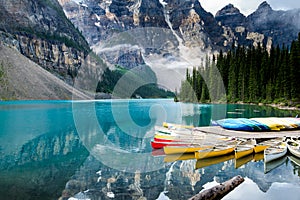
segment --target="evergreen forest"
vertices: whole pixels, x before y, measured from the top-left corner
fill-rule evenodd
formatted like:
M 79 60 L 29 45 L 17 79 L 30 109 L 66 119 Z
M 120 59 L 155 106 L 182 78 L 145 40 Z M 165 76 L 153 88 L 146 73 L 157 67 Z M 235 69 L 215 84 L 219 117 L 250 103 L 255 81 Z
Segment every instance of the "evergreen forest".
M 187 102 L 225 102 L 234 103 L 238 102 L 249 103 L 278 103 L 290 106 L 295 106 L 300 107 L 300 32 L 297 40 L 293 41 L 290 45 L 273 46 L 269 49 L 259 43 L 257 47 L 251 46 L 246 47 L 244 46 L 231 47 L 227 52 L 220 51 L 217 56 L 206 57 L 205 64 L 193 68 L 192 72 L 186 71 L 186 80 L 182 81 L 179 96 L 180 101 Z
M 131 94 L 130 98 L 174 98 L 175 94 L 172 92 L 161 87 L 157 83 L 156 76 L 152 70 L 147 66 L 143 66 L 141 70 L 134 71 L 130 71 L 120 66 L 116 66 L 116 70 L 110 70 L 108 67 L 104 72 L 101 81 L 98 82 L 96 90 L 97 93 L 103 93 L 112 94 L 118 81 L 126 74 L 125 79 L 122 83 L 122 87 L 125 91 L 124 94 L 119 93 L 117 97 L 129 98 L 129 97 L 126 91 L 130 91 L 130 89 L 136 85 L 140 86 Z M 144 80 L 151 80 L 149 81 L 154 83 L 145 84 Z

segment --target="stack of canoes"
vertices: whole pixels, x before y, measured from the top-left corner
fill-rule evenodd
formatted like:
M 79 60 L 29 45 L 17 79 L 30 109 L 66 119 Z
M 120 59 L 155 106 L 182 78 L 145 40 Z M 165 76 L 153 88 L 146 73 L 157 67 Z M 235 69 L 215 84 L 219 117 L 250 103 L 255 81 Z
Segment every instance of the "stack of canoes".
M 185 128 L 179 126 L 181 125 L 177 125 L 167 126 L 167 122 L 166 124 L 165 122 L 163 127 L 156 126 L 155 129 L 155 134 L 153 139 L 151 142 L 152 148 L 157 149 L 164 148 L 162 147 L 169 146 L 174 146 L 178 147 L 187 146 L 198 146 L 203 142 L 205 138 L 205 134 L 202 133 L 191 128 Z
M 295 157 L 300 158 L 300 138 L 292 138 L 286 141 L 286 138 L 261 139 L 260 141 L 253 139 L 243 140 L 239 138 L 232 138 L 213 135 L 206 137 L 206 133 L 201 132 L 191 126 L 184 126 L 173 124 L 164 123 L 163 126 L 159 126 L 155 127 L 155 134 L 151 144 L 154 149 L 159 149 L 154 151 L 153 156 L 164 156 L 164 162 L 172 162 L 178 160 L 182 160 L 197 159 L 196 168 L 199 168 L 226 161 L 235 158 L 235 169 L 250 161 L 258 161 L 264 159 L 265 167 L 265 173 L 279 165 L 288 151 Z M 268 127 L 271 127 L 270 130 L 281 129 L 294 129 L 300 125 L 300 123 L 296 123 L 300 119 L 288 118 L 280 119 L 280 124 L 272 118 L 269 118 L 268 122 Z M 258 119 L 255 123 L 251 123 L 253 127 L 259 127 L 266 130 L 266 125 L 259 125 Z M 250 123 L 249 119 L 239 119 L 239 122 L 251 124 Z M 232 127 L 235 122 L 223 120 L 223 125 L 230 122 Z
M 229 130 L 244 131 L 266 131 L 270 130 L 269 127 L 264 124 L 257 122 L 257 121 L 245 118 L 227 118 L 225 119 L 217 120 L 216 123 L 222 127 Z
M 249 118 L 251 119 L 243 118 L 229 118 L 218 120 L 217 119 L 216 124 L 221 126 L 222 128 L 230 130 L 243 131 L 275 131 L 288 130 L 299 129 L 300 127 L 300 119 L 298 118 L 284 117 L 268 117 L 266 118 Z

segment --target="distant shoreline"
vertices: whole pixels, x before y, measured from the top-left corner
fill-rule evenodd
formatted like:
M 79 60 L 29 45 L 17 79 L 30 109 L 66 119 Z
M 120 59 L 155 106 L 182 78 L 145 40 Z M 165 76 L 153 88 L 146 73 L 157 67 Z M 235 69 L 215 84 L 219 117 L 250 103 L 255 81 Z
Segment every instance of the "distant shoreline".
M 291 106 L 285 106 L 278 104 L 263 104 L 265 105 L 280 109 L 285 110 L 287 110 L 300 111 L 300 108 Z
M 254 103 L 248 103 L 240 102 L 232 103 L 228 102 L 225 104 L 233 104 L 242 105 L 246 104 L 249 105 L 268 106 L 279 109 L 284 110 L 300 111 L 300 108 L 292 106 L 285 106 L 281 104 L 274 104 Z M 72 101 L 72 99 L 0 99 L 0 103 L 2 100 L 3 102 L 8 101 L 20 101 L 29 100 L 27 101 L 34 100 L 46 100 L 52 101 L 50 100 L 61 101 Z M 112 100 L 116 99 L 121 100 L 118 98 L 113 98 L 110 94 L 104 93 L 106 94 L 101 93 L 101 95 L 96 97 L 95 99 L 88 99 L 91 100 Z M 156 98 L 159 99 L 169 99 L 171 100 L 173 98 Z M 193 103 L 191 102 L 183 102 L 179 101 L 177 102 L 186 103 Z M 147 99 L 157 99 L 155 98 L 144 98 Z M 199 102 L 198 102 L 198 104 L 203 104 Z M 214 104 L 212 103 L 207 103 L 210 104 Z M 131 99 L 135 99 L 135 98 L 133 98 Z

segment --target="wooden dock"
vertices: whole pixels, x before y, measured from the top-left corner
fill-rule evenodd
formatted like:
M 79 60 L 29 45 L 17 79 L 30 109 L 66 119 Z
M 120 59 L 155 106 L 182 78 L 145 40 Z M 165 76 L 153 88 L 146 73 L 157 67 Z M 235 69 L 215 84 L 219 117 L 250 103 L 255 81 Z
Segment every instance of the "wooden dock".
M 218 126 L 210 126 L 206 127 L 197 127 L 196 129 L 199 131 L 204 133 L 218 135 L 232 137 L 236 137 L 248 139 L 249 138 L 266 138 L 285 137 L 300 137 L 300 130 L 296 130 L 278 131 L 258 132 L 238 131 L 224 129 Z

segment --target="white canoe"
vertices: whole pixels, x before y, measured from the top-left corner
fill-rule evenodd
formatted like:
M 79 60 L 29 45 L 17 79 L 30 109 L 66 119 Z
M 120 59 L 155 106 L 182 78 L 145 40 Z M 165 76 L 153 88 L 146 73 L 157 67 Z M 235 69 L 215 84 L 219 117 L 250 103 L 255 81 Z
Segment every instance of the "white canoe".
M 294 141 L 291 140 L 287 141 L 287 146 L 290 153 L 299 158 L 300 158 L 300 147 L 299 143 L 298 143 Z
M 282 142 L 277 145 L 268 147 L 268 148 L 264 150 L 264 160 L 265 162 L 269 162 L 273 160 L 275 160 L 279 158 L 284 156 L 287 152 L 288 149 L 286 143 Z

